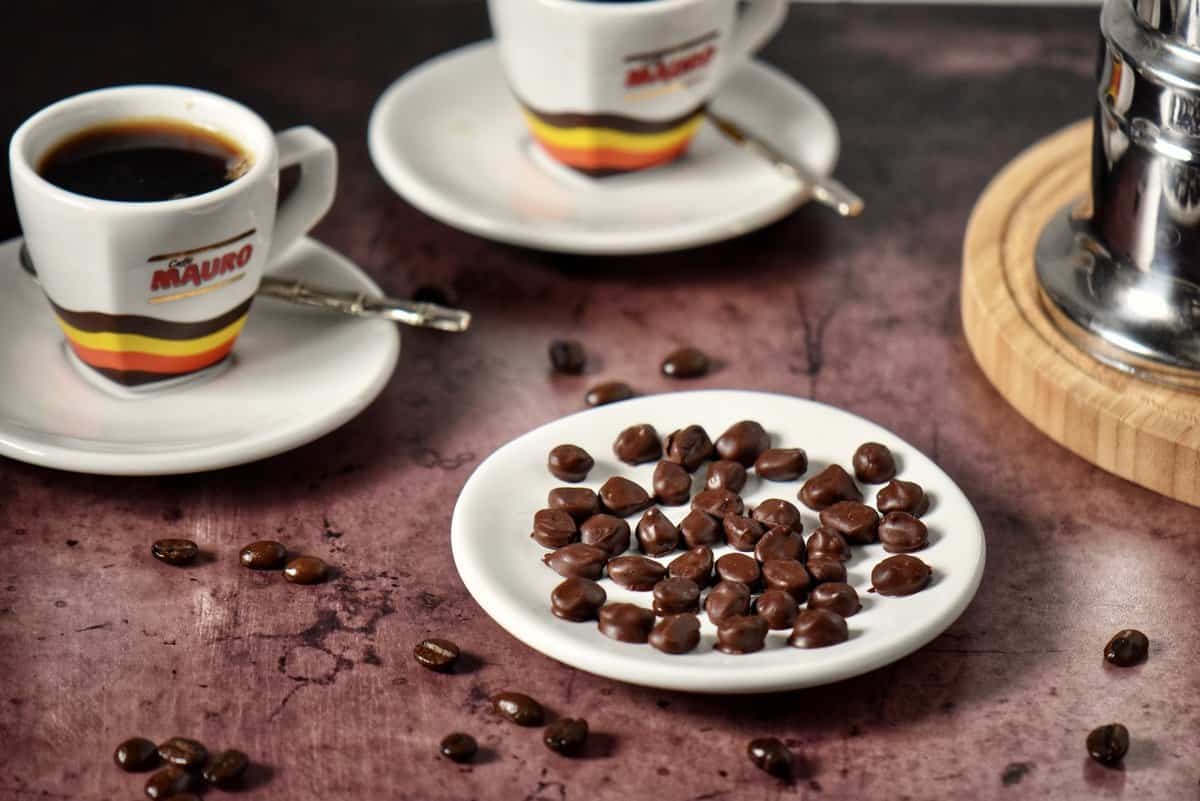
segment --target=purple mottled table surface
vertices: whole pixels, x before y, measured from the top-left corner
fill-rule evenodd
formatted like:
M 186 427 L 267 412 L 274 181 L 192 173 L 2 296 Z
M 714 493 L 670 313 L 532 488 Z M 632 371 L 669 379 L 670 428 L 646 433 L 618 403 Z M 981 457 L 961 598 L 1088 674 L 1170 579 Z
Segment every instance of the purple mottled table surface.
M 388 189 L 369 164 L 364 129 L 374 99 L 392 79 L 430 56 L 489 34 L 482 1 L 124 3 L 58 2 L 5 3 L 4 94 L 0 123 L 6 137 L 26 115 L 58 97 L 107 84 L 158 81 L 204 86 L 248 102 L 277 127 L 310 122 L 335 138 L 343 160 L 338 201 L 315 234 L 357 261 L 393 294 L 437 286 L 477 316 L 468 336 L 405 331 L 399 370 L 381 397 L 354 421 L 298 451 L 244 467 L 185 477 L 123 479 L 67 474 L 0 459 L 0 801 L 115 801 L 140 797 L 141 779 L 115 770 L 110 753 L 125 736 L 190 734 L 214 746 L 240 746 L 258 763 L 243 799 L 539 799 L 706 799 L 1197 798 L 1200 794 L 1200 534 L 1195 511 L 1102 473 L 1040 435 L 996 394 L 973 363 L 959 327 L 958 282 L 963 225 L 977 195 L 1000 166 L 1038 138 L 1089 113 L 1097 11 L 798 6 L 763 56 L 812 87 L 839 119 L 844 147 L 838 174 L 867 198 L 867 215 L 848 223 L 814 207 L 742 239 L 688 253 L 616 260 L 548 255 L 489 243 L 427 219 Z M 933 456 L 973 499 L 986 527 L 989 563 L 979 594 L 958 623 L 921 651 L 871 674 L 823 688 L 752 698 L 688 696 L 627 686 L 561 666 L 508 637 L 468 596 L 452 565 L 447 531 L 457 490 L 488 452 L 529 428 L 580 408 L 584 387 L 601 377 L 624 377 L 645 394 L 680 388 L 656 374 L 657 354 L 693 342 L 721 358 L 720 370 L 687 386 L 762 389 L 816 398 L 879 421 Z M 570 760 L 548 753 L 536 735 L 491 718 L 484 699 L 499 689 L 526 689 L 560 715 L 585 715 L 599 734 L 586 758 Z M 236 567 L 236 549 L 256 537 L 276 537 L 337 565 L 336 581 L 304 589 Z M 748 737 L 781 736 L 805 759 L 794 784 L 779 783 L 756 770 L 743 755 Z M 469 672 L 437 676 L 412 662 L 411 646 L 425 635 L 450 636 L 477 657 Z M 1122 771 L 1090 764 L 1082 741 L 1094 725 L 1124 721 L 1134 739 Z M 1100 651 L 1111 633 L 1129 625 L 1148 632 L 1154 652 L 1142 668 L 1106 669 Z M 552 379 L 544 356 L 548 340 L 564 334 L 582 339 L 595 357 L 590 375 Z M 148 542 L 163 535 L 193 538 L 217 558 L 181 572 L 149 559 Z M 475 733 L 487 753 L 476 766 L 458 767 L 436 757 L 437 740 L 455 728 Z M 0 197 L 0 235 L 18 233 L 8 192 Z

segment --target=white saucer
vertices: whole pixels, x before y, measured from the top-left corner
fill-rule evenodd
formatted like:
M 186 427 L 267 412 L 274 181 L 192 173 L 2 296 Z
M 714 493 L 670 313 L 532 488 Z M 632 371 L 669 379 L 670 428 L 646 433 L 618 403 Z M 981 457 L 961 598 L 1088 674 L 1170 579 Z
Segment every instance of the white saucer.
M 438 56 L 398 79 L 379 99 L 370 117 L 368 143 L 374 164 L 391 187 L 419 209 L 445 223 L 486 238 L 553 251 L 595 254 L 632 254 L 674 250 L 732 238 L 768 224 L 790 213 L 808 199 L 808 192 L 753 155 L 732 144 L 705 123 L 686 157 L 666 167 L 595 180 L 556 165 L 549 167 L 530 139 L 502 72 L 494 45 L 488 40 Z M 712 104 L 715 109 L 822 175 L 831 172 L 838 156 L 839 138 L 833 118 L 817 98 L 778 70 L 756 61 L 736 70 Z
M 65 357 L 62 334 L 37 283 L 20 268 L 18 257 L 20 238 L 0 244 L 0 324 L 7 340 L 0 352 L 0 454 L 22 461 L 70 471 L 117 475 L 156 475 L 201 471 L 244 463 L 287 451 L 329 432 L 351 419 L 379 394 L 393 372 L 399 352 L 399 335 L 393 322 L 344 317 L 267 298 L 256 299 L 229 368 L 205 380 L 132 399 L 120 399 L 90 384 Z M 305 238 L 286 253 L 271 273 L 337 288 L 379 292 L 378 288 L 358 267 L 325 245 Z
M 489 615 L 519 640 L 553 658 L 584 671 L 627 682 L 674 690 L 715 693 L 748 693 L 786 690 L 834 682 L 884 666 L 924 646 L 957 619 L 977 591 L 984 565 L 985 547 L 981 523 L 969 501 L 951 479 L 923 454 L 880 426 L 844 411 L 804 399 L 757 392 L 714 390 L 650 396 L 589 410 L 549 423 L 503 446 L 480 465 L 462 490 L 452 520 L 452 547 L 457 568 L 470 593 Z M 715 629 L 702 614 L 702 643 L 689 655 L 671 656 L 646 645 L 623 644 L 600 634 L 595 623 L 570 623 L 549 613 L 550 592 L 563 579 L 540 562 L 545 551 L 529 537 L 533 513 L 545 505 L 547 491 L 563 484 L 546 471 L 547 452 L 557 444 L 576 443 L 591 453 L 597 464 L 582 485 L 596 489 L 611 475 L 624 475 L 649 489 L 654 463 L 629 468 L 612 455 L 612 443 L 620 429 L 636 423 L 652 423 L 661 435 L 693 422 L 704 426 L 714 439 L 740 418 L 762 421 L 776 445 L 805 447 L 810 458 L 809 477 L 834 460 L 848 467 L 853 450 L 865 440 L 886 443 L 896 455 L 902 478 L 920 483 L 932 497 L 932 507 L 923 519 L 930 528 L 930 546 L 916 554 L 933 568 L 935 578 L 925 590 L 908 597 L 884 597 L 868 592 L 871 568 L 886 555 L 880 544 L 855 548 L 847 580 L 858 590 L 864 609 L 848 619 L 851 640 L 828 648 L 801 651 L 786 645 L 787 631 L 770 632 L 765 650 L 749 655 L 727 655 L 713 649 Z M 769 482 L 752 475 L 742 495 L 750 507 L 772 496 L 794 501 L 801 482 Z M 651 593 L 626 590 L 603 578 L 609 600 L 630 601 L 649 608 Z M 802 506 L 806 535 L 817 526 L 817 515 Z M 672 521 L 678 523 L 689 507 L 661 507 Z M 872 503 L 877 486 L 865 486 L 865 503 Z M 732 549 L 721 545 L 718 556 Z M 682 550 L 659 561 L 669 562 Z

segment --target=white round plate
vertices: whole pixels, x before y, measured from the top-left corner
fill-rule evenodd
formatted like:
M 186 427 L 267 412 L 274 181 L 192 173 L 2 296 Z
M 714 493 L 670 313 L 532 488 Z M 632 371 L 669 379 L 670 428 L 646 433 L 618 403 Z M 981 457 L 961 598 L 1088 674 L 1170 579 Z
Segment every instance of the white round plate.
M 0 454 L 38 465 L 79 472 L 118 475 L 155 475 L 202 471 L 244 463 L 287 451 L 329 432 L 351 419 L 378 395 L 394 371 L 399 351 L 399 337 L 393 322 L 352 318 L 267 298 L 257 299 L 234 350 L 233 364 L 211 378 L 129 399 L 115 397 L 91 384 L 68 361 L 62 335 L 36 282 L 20 268 L 20 238 L 0 244 L 0 322 L 8 342 L 0 352 Z M 341 289 L 379 293 L 379 289 L 356 265 L 323 244 L 304 238 L 270 269 L 271 274 Z
M 453 515 L 451 538 L 456 566 L 468 590 L 487 613 L 515 637 L 542 653 L 581 670 L 626 682 L 674 690 L 713 693 L 750 693 L 788 690 L 834 682 L 881 667 L 922 647 L 956 620 L 974 596 L 983 573 L 985 549 L 982 525 L 969 501 L 951 479 L 924 455 L 882 427 L 840 409 L 789 396 L 744 391 L 708 390 L 646 397 L 589 410 L 549 423 L 501 447 L 478 467 L 463 489 Z M 623 475 L 650 489 L 654 463 L 631 467 L 615 459 L 611 445 L 621 428 L 638 423 L 651 423 L 661 435 L 693 422 L 702 425 L 714 439 L 741 418 L 761 421 L 777 447 L 805 447 L 810 459 L 809 477 L 834 461 L 848 467 L 853 450 L 866 440 L 886 443 L 897 457 L 901 477 L 923 485 L 933 502 L 923 519 L 930 528 L 930 546 L 915 554 L 931 566 L 934 578 L 926 589 L 909 597 L 885 597 L 869 592 L 871 568 L 887 555 L 879 544 L 855 547 L 847 579 L 858 590 L 864 609 L 848 619 L 850 640 L 832 647 L 804 651 L 786 645 L 787 631 L 771 631 L 763 652 L 731 656 L 714 650 L 715 629 L 702 613 L 701 645 L 687 655 L 667 655 L 649 646 L 617 642 L 600 634 L 595 623 L 570 623 L 550 615 L 549 593 L 563 579 L 540 562 L 545 551 L 529 537 L 533 513 L 546 505 L 547 491 L 562 484 L 546 468 L 547 451 L 561 443 L 575 443 L 586 449 L 597 463 L 582 486 L 597 488 L 612 475 Z M 742 494 L 749 507 L 774 496 L 795 502 L 801 482 L 767 482 L 752 474 Z M 610 601 L 631 601 L 649 609 L 652 594 L 620 588 L 607 578 L 601 580 Z M 817 515 L 802 506 L 806 535 L 817 526 Z M 690 507 L 662 507 L 676 524 Z M 864 486 L 865 503 L 872 503 L 877 486 Z M 696 474 L 694 492 L 703 481 L 703 466 Z M 659 560 L 668 564 L 683 550 Z M 723 544 L 714 555 L 733 551 Z M 628 518 L 632 528 L 639 515 Z
M 702 126 L 687 155 L 669 166 L 595 180 L 551 162 L 533 145 L 503 75 L 494 45 L 489 40 L 443 54 L 405 74 L 383 93 L 369 119 L 368 145 L 374 164 L 392 188 L 419 209 L 445 223 L 489 239 L 554 251 L 594 254 L 632 254 L 676 250 L 735 237 L 780 219 L 808 200 L 809 190 L 780 175 L 771 165 L 731 143 L 709 125 Z M 735 120 L 748 131 L 766 138 L 783 153 L 823 175 L 832 172 L 840 146 L 834 119 L 818 99 L 783 73 L 758 61 L 735 70 L 712 103 L 714 110 Z

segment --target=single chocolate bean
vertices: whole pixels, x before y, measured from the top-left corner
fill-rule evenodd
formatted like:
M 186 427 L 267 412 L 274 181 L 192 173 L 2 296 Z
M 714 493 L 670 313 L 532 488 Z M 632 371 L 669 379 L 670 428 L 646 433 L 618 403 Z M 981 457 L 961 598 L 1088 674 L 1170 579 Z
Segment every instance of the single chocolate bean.
M 584 748 L 588 734 L 588 723 L 585 719 L 561 718 L 548 725 L 543 733 L 543 741 L 547 748 L 563 756 L 573 756 L 579 754 Z
M 643 511 L 651 505 L 652 501 L 649 495 L 642 487 L 628 479 L 620 476 L 615 476 L 608 479 L 602 486 L 599 493 L 600 500 L 604 508 L 611 513 L 619 517 L 625 517 Z
M 718 519 L 700 510 L 693 510 L 683 518 L 679 525 L 679 531 L 688 548 L 700 545 L 713 545 L 720 544 L 723 540 L 722 527 Z
M 607 599 L 606 593 L 601 585 L 592 580 L 576 577 L 566 579 L 551 591 L 551 611 L 555 616 L 568 621 L 581 622 L 596 618 L 599 608 L 603 606 Z
M 917 483 L 894 479 L 879 491 L 876 497 L 876 508 L 883 514 L 895 511 L 907 512 L 915 517 L 920 517 L 928 511 L 929 501 L 921 486 Z
M 753 590 L 758 586 L 761 580 L 761 574 L 758 562 L 753 558 L 742 553 L 730 553 L 722 556 L 715 563 L 716 574 L 720 580 L 725 581 L 740 582 Z
M 284 545 L 276 541 L 265 540 L 254 542 L 242 548 L 239 555 L 241 564 L 248 568 L 258 570 L 278 570 L 284 566 L 287 556 L 287 551 Z
M 572 444 L 565 444 L 554 447 L 548 454 L 547 464 L 549 472 L 561 481 L 576 482 L 583 481 L 594 466 L 594 460 L 587 451 L 580 447 Z
M 870 544 L 878 540 L 879 515 L 876 510 L 858 501 L 839 501 L 821 511 L 819 516 L 822 527 L 840 532 L 850 545 L 861 545 Z
M 655 625 L 648 638 L 650 645 L 662 652 L 672 654 L 680 654 L 690 652 L 698 645 L 700 638 L 700 622 L 695 614 L 683 613 L 663 617 Z
M 144 791 L 147 797 L 153 801 L 170 799 L 188 791 L 193 786 L 194 778 L 192 773 L 176 765 L 169 765 L 150 776 L 144 787 Z
M 721 435 L 714 446 L 721 458 L 737 462 L 746 467 L 752 466 L 759 455 L 770 447 L 770 440 L 767 433 L 760 424 L 754 421 L 745 420 L 734 424 Z
M 559 487 L 549 491 L 547 498 L 547 506 L 551 509 L 562 511 L 568 514 L 577 521 L 582 521 L 600 512 L 600 502 L 596 493 L 592 489 L 581 487 Z
M 598 514 L 590 517 L 579 526 L 580 538 L 583 543 L 601 548 L 607 552 L 610 557 L 615 557 L 620 555 L 628 549 L 631 541 L 631 530 L 629 524 L 623 519 L 607 514 Z
M 460 649 L 455 643 L 447 639 L 433 638 L 428 638 L 421 641 L 414 647 L 413 654 L 415 660 L 424 667 L 435 672 L 446 673 L 452 672 L 460 657 Z
M 557 372 L 575 375 L 582 373 L 586 365 L 586 352 L 583 345 L 575 340 L 553 340 L 550 344 L 548 349 L 549 357 L 552 367 Z
M 714 447 L 706 431 L 700 425 L 690 425 L 685 428 L 673 432 L 666 438 L 666 459 L 679 464 L 690 473 L 698 469 L 701 464 L 713 454 Z
M 638 424 L 622 430 L 618 435 L 613 445 L 613 451 L 617 458 L 626 463 L 632 465 L 658 460 L 663 454 L 662 446 L 659 436 L 653 426 L 648 424 Z
M 439 745 L 439 753 L 444 757 L 456 763 L 465 763 L 471 761 L 479 750 L 476 740 L 471 735 L 459 732 L 455 732 L 448 735 L 442 739 Z
M 905 553 L 923 549 L 928 543 L 928 530 L 924 523 L 908 513 L 894 511 L 886 514 L 878 526 L 878 538 L 882 542 L 884 550 L 890 553 Z
M 552 549 L 560 548 L 577 540 L 579 536 L 578 529 L 574 518 L 566 512 L 560 509 L 542 509 L 535 513 L 531 537 L 541 546 Z
M 716 649 L 729 654 L 749 654 L 763 649 L 768 628 L 767 620 L 757 615 L 741 615 L 724 618 L 718 625 Z
M 813 558 L 826 558 L 844 561 L 850 560 L 851 552 L 850 546 L 840 532 L 822 526 L 817 528 L 809 537 L 807 541 L 807 553 Z
M 807 605 L 809 609 L 827 609 L 847 618 L 857 613 L 861 608 L 861 602 L 855 589 L 848 584 L 839 582 L 830 582 L 817 585 L 809 594 Z
M 913 594 L 925 588 L 929 582 L 931 575 L 931 568 L 917 557 L 902 554 L 885 558 L 872 569 L 871 580 L 875 591 L 884 596 L 905 596 Z
M 770 529 L 757 543 L 754 550 L 756 559 L 761 563 L 774 560 L 787 560 L 804 561 L 806 554 L 805 542 L 802 536 L 789 528 L 780 526 Z
M 542 705 L 530 696 L 521 693 L 505 691 L 494 695 L 491 700 L 493 712 L 520 726 L 539 726 L 544 722 L 545 714 Z
M 133 737 L 122 742 L 116 749 L 114 753 L 114 762 L 123 770 L 130 772 L 137 772 L 147 770 L 157 765 L 159 760 L 156 745 L 150 740 L 140 737 Z
M 798 561 L 788 560 L 770 560 L 763 563 L 761 570 L 765 588 L 785 591 L 798 601 L 802 602 L 807 594 L 810 583 L 810 579 L 805 566 Z
M 657 508 L 651 508 L 645 512 L 637 525 L 637 537 L 640 549 L 644 553 L 650 556 L 661 556 L 671 552 L 679 545 L 680 535 L 678 528 Z
M 799 611 L 791 636 L 787 639 L 790 646 L 801 648 L 823 648 L 848 641 L 848 627 L 844 618 L 840 615 L 828 609 L 810 609 Z
M 652 608 L 655 614 L 662 616 L 675 614 L 699 612 L 700 586 L 690 579 L 668 577 L 658 582 L 653 589 L 653 599 Z
M 681 466 L 673 462 L 664 460 L 657 463 L 652 480 L 652 485 L 655 495 L 661 503 L 673 506 L 684 504 L 690 499 L 692 479 L 688 472 Z
M 698 509 L 718 518 L 722 518 L 729 514 L 740 515 L 744 510 L 743 500 L 736 494 L 727 490 L 703 490 L 693 497 L 691 505 L 692 509 Z
M 793 627 L 799 609 L 797 601 L 790 593 L 777 589 L 768 589 L 756 598 L 753 604 L 754 612 L 765 620 L 769 629 L 774 630 L 785 630 Z
M 158 560 L 174 566 L 182 566 L 192 563 L 199 552 L 197 544 L 192 540 L 168 538 L 155 541 L 152 545 L 151 554 Z
M 694 347 L 688 346 L 676 349 L 667 355 L 661 363 L 661 370 L 664 375 L 675 378 L 691 378 L 703 376 L 708 372 L 710 365 L 709 357 L 702 351 Z
M 776 738 L 770 737 L 751 740 L 747 748 L 747 754 L 754 765 L 768 774 L 781 779 L 787 779 L 791 776 L 792 764 L 792 755 L 785 745 Z
M 671 561 L 666 570 L 671 577 L 690 579 L 702 588 L 707 586 L 711 581 L 714 560 L 711 548 L 702 545 L 693 547 L 685 553 Z
M 862 501 L 861 492 L 850 475 L 840 465 L 832 464 L 805 482 L 797 496 L 804 505 L 816 511 L 822 510 L 840 501 L 847 500 Z
M 656 620 L 654 613 L 630 603 L 608 603 L 599 610 L 599 629 L 602 634 L 618 641 L 633 643 L 646 643 Z
M 608 576 L 618 585 L 633 591 L 649 591 L 666 576 L 667 570 L 657 561 L 638 555 L 627 555 L 614 558 L 608 564 Z
M 747 586 L 738 582 L 721 581 L 711 589 L 704 601 L 704 609 L 711 621 L 717 623 L 729 617 L 748 614 L 750 609 L 751 593 Z
M 769 529 L 780 526 L 786 527 L 801 532 L 803 527 L 800 510 L 789 502 L 781 499 L 769 499 L 764 501 L 755 508 L 752 514 L 753 519 L 757 520 Z
M 760 453 L 754 464 L 756 474 L 764 479 L 774 481 L 791 481 L 799 478 L 808 470 L 808 462 L 806 452 L 799 448 L 770 448 Z
M 1121 762 L 1129 749 L 1129 733 L 1127 728 L 1119 723 L 1113 723 L 1093 729 L 1087 737 L 1086 745 L 1090 757 L 1100 763 L 1107 766 L 1114 766 Z
M 1104 657 L 1107 662 L 1122 667 L 1129 667 L 1145 661 L 1148 655 L 1149 645 L 1148 637 L 1140 631 L 1132 629 L 1124 629 L 1114 635 L 1106 645 L 1104 651 Z
M 893 479 L 896 473 L 896 466 L 894 458 L 889 448 L 882 444 L 868 441 L 857 448 L 852 459 L 852 463 L 855 474 L 859 481 L 871 484 L 881 484 Z
M 176 736 L 158 745 L 157 752 L 159 756 L 164 762 L 189 770 L 199 770 L 204 764 L 208 757 L 208 752 L 204 745 L 197 741 L 192 739 Z
M 306 585 L 316 584 L 325 581 L 328 575 L 328 568 L 325 562 L 317 557 L 305 555 L 294 558 L 287 562 L 283 570 L 284 578 L 291 583 Z
M 813 585 L 828 582 L 845 582 L 847 578 L 847 571 L 844 563 L 839 559 L 832 558 L 819 554 L 809 555 L 805 566 Z
M 246 754 L 238 750 L 231 749 L 220 752 L 204 769 L 202 775 L 204 781 L 211 785 L 225 789 L 236 786 L 246 771 L 249 765 L 249 760 Z
M 762 523 L 749 517 L 738 515 L 726 515 L 722 522 L 723 528 L 727 542 L 737 550 L 742 551 L 752 551 L 768 530 Z
M 634 397 L 634 391 L 628 384 L 622 381 L 613 381 L 598 384 L 590 388 L 585 395 L 585 403 L 589 406 L 594 407 L 627 400 Z
M 608 552 L 601 548 L 579 542 L 549 552 L 542 556 L 542 562 L 563 577 L 577 577 L 595 580 L 600 578 L 605 564 L 608 560 Z
M 705 488 L 713 490 L 723 489 L 738 494 L 745 486 L 747 479 L 747 472 L 745 467 L 738 462 L 724 459 L 710 463 L 706 473 Z

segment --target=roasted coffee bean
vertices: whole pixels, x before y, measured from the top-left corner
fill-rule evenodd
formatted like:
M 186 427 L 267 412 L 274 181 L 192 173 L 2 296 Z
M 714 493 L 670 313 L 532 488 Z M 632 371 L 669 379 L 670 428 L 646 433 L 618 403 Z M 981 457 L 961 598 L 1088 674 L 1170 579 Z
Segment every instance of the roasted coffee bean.
M 774 481 L 791 481 L 799 478 L 808 470 L 808 462 L 806 452 L 799 448 L 770 448 L 761 452 L 754 463 L 755 473 L 764 479 Z
M 652 480 L 652 485 L 656 497 L 663 504 L 674 506 L 686 503 L 690 498 L 692 479 L 688 472 L 681 466 L 673 462 L 664 460 L 657 463 Z
M 150 776 L 145 785 L 144 790 L 147 797 L 153 801 L 170 799 L 188 791 L 194 784 L 194 774 L 176 765 L 169 765 Z
M 245 773 L 249 764 L 249 760 L 246 754 L 240 751 L 231 749 L 219 753 L 204 769 L 202 774 L 203 778 L 208 784 L 221 788 L 229 788 L 235 786 Z
M 754 551 L 756 559 L 761 563 L 774 560 L 788 560 L 803 561 L 806 557 L 805 541 L 801 535 L 783 526 L 770 529 L 759 541 L 756 545 Z
M 885 596 L 905 596 L 913 594 L 925 588 L 929 582 L 931 575 L 931 568 L 919 558 L 902 554 L 885 558 L 873 568 L 871 575 L 872 584 L 876 592 Z
M 575 520 L 566 512 L 559 509 L 542 509 L 535 513 L 531 537 L 541 546 L 552 549 L 560 548 L 577 540 L 579 535 Z
M 810 583 L 810 578 L 804 565 L 797 561 L 787 560 L 770 560 L 764 563 L 761 568 L 764 585 L 767 589 L 775 589 L 784 591 L 791 595 L 798 602 L 802 602 L 807 594 Z
M 663 451 L 659 436 L 653 426 L 648 424 L 638 424 L 622 430 L 618 435 L 613 445 L 613 452 L 621 461 L 631 465 L 635 465 L 656 460 L 662 457 Z
M 1140 631 L 1132 629 L 1126 629 L 1118 632 L 1106 645 L 1104 651 L 1104 657 L 1107 662 L 1120 667 L 1129 667 L 1145 661 L 1148 655 L 1149 641 L 1146 635 Z
M 599 608 L 603 606 L 607 599 L 606 593 L 601 585 L 591 580 L 572 576 L 556 586 L 551 594 L 551 611 L 555 616 L 568 621 L 581 622 L 596 618 Z
M 767 531 L 766 527 L 761 523 L 749 517 L 738 515 L 726 515 L 722 522 L 726 540 L 731 546 L 740 551 L 752 551 Z
M 878 492 L 876 499 L 876 506 L 880 513 L 885 514 L 895 511 L 907 512 L 915 517 L 920 517 L 928 511 L 929 502 L 928 498 L 919 484 L 898 479 L 894 479 Z
M 576 482 L 583 481 L 594 466 L 594 460 L 587 451 L 580 447 L 572 444 L 565 444 L 554 447 L 548 454 L 547 465 L 549 472 L 561 481 Z
M 606 510 L 619 517 L 625 517 L 643 511 L 651 505 L 652 501 L 649 495 L 641 486 L 621 476 L 615 476 L 608 479 L 602 486 L 599 493 L 600 500 Z
M 753 519 L 759 521 L 768 529 L 780 526 L 786 527 L 801 532 L 803 527 L 800 510 L 788 501 L 780 499 L 767 499 L 755 508 L 752 514 Z
M 821 511 L 819 516 L 822 527 L 840 532 L 850 545 L 861 545 L 870 544 L 878 540 L 879 515 L 876 510 L 857 501 L 840 501 Z
M 439 745 L 439 753 L 444 757 L 456 763 L 465 763 L 471 761 L 479 750 L 475 738 L 468 734 L 456 732 L 450 734 L 443 738 Z
M 843 562 L 849 560 L 851 553 L 850 546 L 840 532 L 822 526 L 817 528 L 809 537 L 807 541 L 807 553 L 813 558 L 825 558 L 838 560 Z
M 241 564 L 248 568 L 258 570 L 277 570 L 282 568 L 286 562 L 287 554 L 285 546 L 276 541 L 265 540 L 252 543 L 242 548 L 239 556 Z
M 666 459 L 679 464 L 690 473 L 698 469 L 701 464 L 713 455 L 713 445 L 706 431 L 700 425 L 690 425 L 667 436 L 666 443 Z
M 883 545 L 884 550 L 890 553 L 905 553 L 923 549 L 928 544 L 928 531 L 926 525 L 915 517 L 905 512 L 888 512 L 878 526 L 878 536 Z
M 665 616 L 656 623 L 648 639 L 651 646 L 664 653 L 679 654 L 690 652 L 698 645 L 700 638 L 700 622 L 695 614 L 684 613 Z
M 608 603 L 600 609 L 598 616 L 600 633 L 615 640 L 632 643 L 646 643 L 656 618 L 652 611 L 627 603 Z
M 636 533 L 640 550 L 650 556 L 661 556 L 671 552 L 679 545 L 680 535 L 678 528 L 657 508 L 651 508 L 645 512 L 637 525 Z
M 714 560 L 712 550 L 707 546 L 694 546 L 685 553 L 671 561 L 667 569 L 668 575 L 677 578 L 686 578 L 693 581 L 702 588 L 707 586 L 711 581 Z
M 595 385 L 589 389 L 585 395 L 585 403 L 589 406 L 594 407 L 627 400 L 634 397 L 634 391 L 628 384 L 622 381 L 612 381 Z
M 755 559 L 742 553 L 730 553 L 722 556 L 715 562 L 715 571 L 720 580 L 725 581 L 740 582 L 753 590 L 758 587 L 761 579 L 759 564 Z
M 705 512 L 717 518 L 723 518 L 728 514 L 740 515 L 744 510 L 744 505 L 741 497 L 727 490 L 703 490 L 693 497 L 691 507 Z
M 722 527 L 718 519 L 700 510 L 693 510 L 683 518 L 679 525 L 679 531 L 688 548 L 700 545 L 713 545 L 720 544 L 723 540 Z
M 709 356 L 697 348 L 688 346 L 677 349 L 668 354 L 661 363 L 661 370 L 664 375 L 675 378 L 691 378 L 703 376 L 708 372 L 710 365 Z
M 491 700 L 493 712 L 520 726 L 538 726 L 543 724 L 545 716 L 542 705 L 530 696 L 521 693 L 505 691 L 494 695 Z
M 600 578 L 605 564 L 608 560 L 608 552 L 601 548 L 579 542 L 568 545 L 545 554 L 541 561 L 564 578 L 577 577 L 595 580 Z
M 615 557 L 620 555 L 628 549 L 631 542 L 631 530 L 629 524 L 623 519 L 607 514 L 598 514 L 590 517 L 579 526 L 580 538 L 583 543 L 601 548 L 607 552 L 610 557 Z
M 747 754 L 754 765 L 768 774 L 781 779 L 787 779 L 791 776 L 792 766 L 792 755 L 786 746 L 775 737 L 754 739 L 748 744 Z
M 827 647 L 848 641 L 848 627 L 844 618 L 840 615 L 828 609 L 810 609 L 799 611 L 792 633 L 789 637 L 788 644 L 794 647 L 809 649 Z
M 139 737 L 133 737 L 121 743 L 114 752 L 114 762 L 123 770 L 130 772 L 137 772 L 147 770 L 156 766 L 159 760 L 156 745 L 148 739 Z
M 198 770 L 203 766 L 209 755 L 204 745 L 195 740 L 176 736 L 158 745 L 157 751 L 160 758 L 169 765 L 174 765 L 189 770 Z
M 700 585 L 688 578 L 674 578 L 668 577 L 658 582 L 653 589 L 653 599 L 652 608 L 655 614 L 662 616 L 675 614 L 699 612 Z
M 769 436 L 760 424 L 754 421 L 745 420 L 734 424 L 722 434 L 714 445 L 721 459 L 735 461 L 746 467 L 752 466 L 759 455 L 770 447 Z
M 844 562 L 819 554 L 808 556 L 805 566 L 813 585 L 828 582 L 844 582 L 847 578 L 847 572 Z
M 1113 723 L 1093 729 L 1087 737 L 1086 745 L 1090 757 L 1104 765 L 1113 766 L 1121 762 L 1129 749 L 1129 733 L 1127 728 L 1119 723 Z
M 807 608 L 812 609 L 826 609 L 835 612 L 845 618 L 852 616 L 861 609 L 861 603 L 855 589 L 848 584 L 839 582 L 830 582 L 820 584 L 812 589 L 808 597 Z
M 729 617 L 748 614 L 750 609 L 751 593 L 747 586 L 738 582 L 721 581 L 714 586 L 705 599 L 704 604 L 705 611 L 712 622 L 717 623 Z
M 777 589 L 768 589 L 756 598 L 753 604 L 753 611 L 765 620 L 769 629 L 774 630 L 785 630 L 793 627 L 799 609 L 797 601 L 790 593 Z
M 581 487 L 559 487 L 549 491 L 547 498 L 547 506 L 551 509 L 559 510 L 567 513 L 574 519 L 581 522 L 600 512 L 600 502 L 596 493 L 592 489 Z
M 199 552 L 197 544 L 193 541 L 185 539 L 175 539 L 169 538 L 155 541 L 152 545 L 152 555 L 158 560 L 174 566 L 182 566 L 192 563 Z
M 852 462 L 855 475 L 862 482 L 872 484 L 882 484 L 894 478 L 896 471 L 895 460 L 889 448 L 879 443 L 868 442 L 859 446 L 853 455 Z
M 573 756 L 579 754 L 585 746 L 588 734 L 588 723 L 585 719 L 561 718 L 548 725 L 543 733 L 543 741 L 547 748 L 563 756 Z
M 667 570 L 657 561 L 638 555 L 627 555 L 614 558 L 608 564 L 608 576 L 618 585 L 633 591 L 649 591 L 666 576 Z
M 763 649 L 768 628 L 767 620 L 755 614 L 725 617 L 718 625 L 716 649 L 729 654 L 749 654 Z
M 582 344 L 575 340 L 553 340 L 549 346 L 549 359 L 554 370 L 561 373 L 576 375 L 582 373 L 586 365 L 586 352 Z
M 325 581 L 328 575 L 328 568 L 325 562 L 317 557 L 304 555 L 295 558 L 287 562 L 283 570 L 284 578 L 291 583 L 306 585 L 316 584 Z
M 424 667 L 435 672 L 446 673 L 452 672 L 460 657 L 460 650 L 454 642 L 445 639 L 435 638 L 429 638 L 421 641 L 414 647 L 413 654 L 416 661 Z
M 799 492 L 798 497 L 804 505 L 816 511 L 822 510 L 840 501 L 847 500 L 862 501 L 861 492 L 850 475 L 839 465 L 833 464 L 806 481 Z
M 745 487 L 747 480 L 746 468 L 738 462 L 723 459 L 710 463 L 706 473 L 705 488 L 713 490 L 723 489 L 737 494 Z

